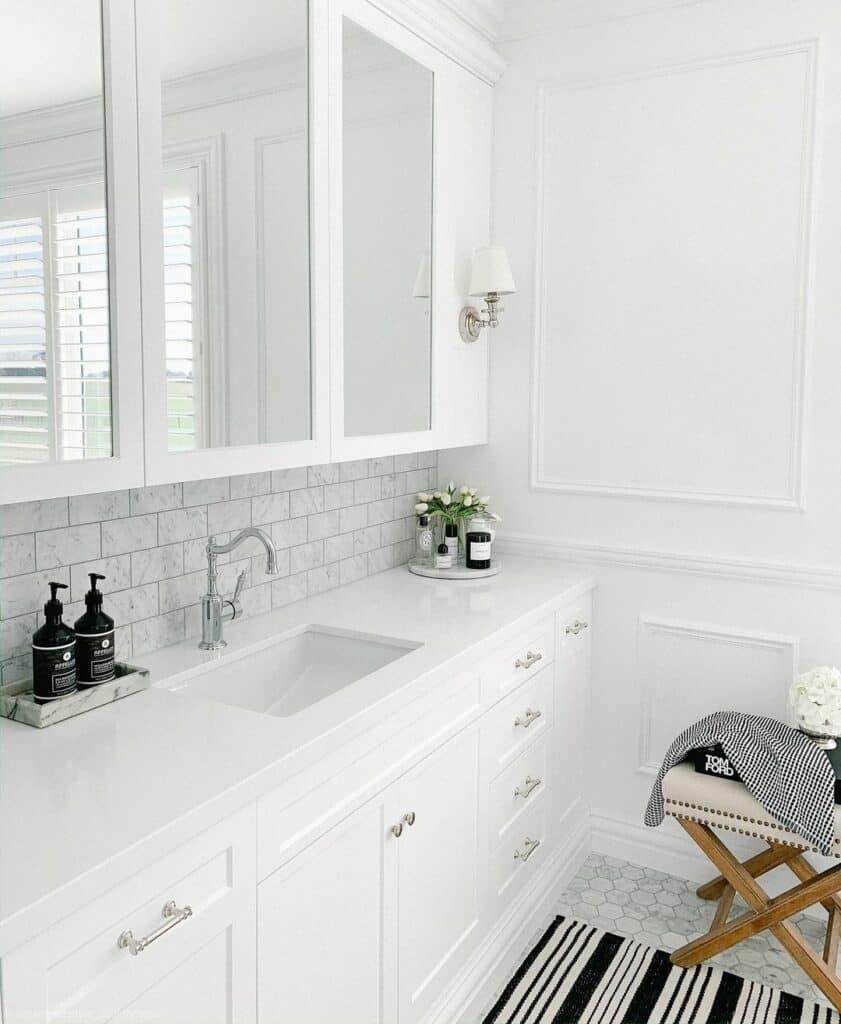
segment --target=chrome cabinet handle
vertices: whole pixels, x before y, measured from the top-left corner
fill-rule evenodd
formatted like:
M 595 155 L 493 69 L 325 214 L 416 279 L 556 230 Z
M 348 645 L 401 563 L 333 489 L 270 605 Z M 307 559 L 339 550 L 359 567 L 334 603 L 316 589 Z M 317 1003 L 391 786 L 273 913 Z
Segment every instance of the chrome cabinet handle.
M 522 668 L 527 670 L 543 658 L 543 654 L 539 652 L 535 653 L 527 651 L 526 657 L 517 659 L 514 664 L 514 668 Z
M 402 836 L 404 826 L 402 821 L 395 823 L 391 826 L 390 831 L 395 838 L 400 838 L 401 834 Z
M 566 624 L 565 631 L 566 635 L 578 635 L 583 630 L 589 628 L 589 624 L 587 621 L 575 619 L 571 624 Z
M 174 900 L 169 900 L 164 905 L 162 909 L 163 924 L 146 936 L 139 939 L 135 939 L 131 930 L 126 930 L 118 937 L 118 948 L 127 949 L 132 956 L 136 956 L 158 939 L 177 925 L 192 916 L 193 912 L 189 905 L 179 908 Z
M 416 819 L 416 815 L 414 811 L 410 811 L 403 815 L 402 821 L 410 827 L 414 825 Z
M 522 850 L 515 850 L 514 855 L 514 860 L 521 860 L 524 864 L 540 845 L 540 840 L 533 839 L 526 837 Z
M 527 776 L 525 782 L 514 789 L 514 797 L 522 797 L 525 801 L 533 791 L 541 784 L 542 780 L 538 777 Z
M 531 708 L 527 708 L 525 714 L 514 719 L 514 726 L 516 727 L 529 728 L 533 722 L 542 716 L 542 712 L 539 710 L 532 710 Z

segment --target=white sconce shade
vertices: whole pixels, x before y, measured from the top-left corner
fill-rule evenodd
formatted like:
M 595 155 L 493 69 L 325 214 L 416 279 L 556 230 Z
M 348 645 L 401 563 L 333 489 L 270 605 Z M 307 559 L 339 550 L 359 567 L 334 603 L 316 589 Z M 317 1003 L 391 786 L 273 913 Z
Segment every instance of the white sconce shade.
M 430 256 L 428 250 L 421 255 L 412 292 L 413 297 L 418 298 L 429 298 L 431 294 L 431 273 Z
M 485 296 L 489 294 L 511 294 L 517 291 L 506 252 L 504 246 L 490 246 L 477 249 L 474 255 L 469 294 L 473 296 Z

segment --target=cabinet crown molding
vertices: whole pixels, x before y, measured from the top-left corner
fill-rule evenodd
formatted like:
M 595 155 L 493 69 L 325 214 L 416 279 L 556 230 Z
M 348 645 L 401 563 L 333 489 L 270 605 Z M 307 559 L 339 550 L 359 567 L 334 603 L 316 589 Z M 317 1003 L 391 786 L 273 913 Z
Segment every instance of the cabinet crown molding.
M 373 5 L 395 19 L 449 58 L 486 83 L 493 85 L 501 78 L 507 63 L 494 45 L 500 35 L 504 11 L 500 0 L 371 0 Z

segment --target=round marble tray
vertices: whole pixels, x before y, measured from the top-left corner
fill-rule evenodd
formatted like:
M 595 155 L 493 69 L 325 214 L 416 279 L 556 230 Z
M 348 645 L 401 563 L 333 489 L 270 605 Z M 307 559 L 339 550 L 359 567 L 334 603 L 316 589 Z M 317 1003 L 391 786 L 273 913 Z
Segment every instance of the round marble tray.
M 487 569 L 468 569 L 464 564 L 460 564 L 455 567 L 447 569 L 441 569 L 425 564 L 418 564 L 411 560 L 407 564 L 410 572 L 417 575 L 430 578 L 440 579 L 463 580 L 478 579 L 495 576 L 501 571 L 502 566 L 500 562 L 496 561 Z

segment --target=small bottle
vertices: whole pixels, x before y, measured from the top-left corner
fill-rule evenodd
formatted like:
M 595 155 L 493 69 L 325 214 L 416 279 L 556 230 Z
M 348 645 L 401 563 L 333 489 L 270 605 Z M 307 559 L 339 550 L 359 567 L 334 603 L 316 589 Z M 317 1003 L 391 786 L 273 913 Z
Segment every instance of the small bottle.
M 86 611 L 74 624 L 76 636 L 76 670 L 78 686 L 89 687 L 114 679 L 115 674 L 114 645 L 114 620 L 102 611 L 103 594 L 97 589 L 97 581 L 104 580 L 105 576 L 95 573 L 88 573 L 92 585 L 85 597 Z
M 50 581 L 51 598 L 44 606 L 45 624 L 34 632 L 32 639 L 33 675 L 33 692 L 36 703 L 44 703 L 61 698 L 76 691 L 75 634 L 62 620 L 63 605 L 56 596 L 58 589 L 68 589 L 67 585 Z
M 466 568 L 471 569 L 489 569 L 491 565 L 491 548 L 492 536 L 489 531 L 481 530 L 474 530 L 466 534 Z
M 416 554 L 415 558 L 416 562 L 426 564 L 431 564 L 433 556 L 433 535 L 431 526 L 429 516 L 425 515 L 418 515 L 416 531 Z
M 458 526 L 454 523 L 446 523 L 444 527 L 444 541 L 449 551 L 452 558 L 452 564 L 455 565 L 458 559 Z
M 434 567 L 438 569 L 451 569 L 453 566 L 453 559 L 448 546 L 444 541 L 438 546 L 435 558 Z

